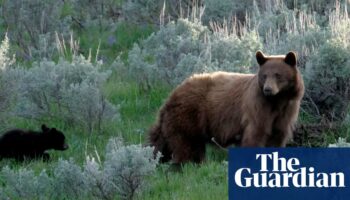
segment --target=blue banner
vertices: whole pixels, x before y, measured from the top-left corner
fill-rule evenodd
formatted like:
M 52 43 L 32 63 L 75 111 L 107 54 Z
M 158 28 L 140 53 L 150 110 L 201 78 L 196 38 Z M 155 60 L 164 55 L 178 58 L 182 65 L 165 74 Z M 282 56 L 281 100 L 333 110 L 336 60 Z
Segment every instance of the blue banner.
M 329 200 L 346 200 L 350 199 L 350 148 L 231 148 L 229 151 L 229 199 L 232 200 L 296 200 L 306 199 Z

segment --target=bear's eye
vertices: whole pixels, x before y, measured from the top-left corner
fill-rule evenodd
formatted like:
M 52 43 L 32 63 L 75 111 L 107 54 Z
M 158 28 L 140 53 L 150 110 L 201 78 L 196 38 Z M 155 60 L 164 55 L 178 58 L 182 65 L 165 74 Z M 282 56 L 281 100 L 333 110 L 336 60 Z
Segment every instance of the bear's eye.
M 275 76 L 277 80 L 281 80 L 282 76 L 280 74 L 276 73 Z
M 263 80 L 266 80 L 267 76 L 265 73 L 263 76 Z

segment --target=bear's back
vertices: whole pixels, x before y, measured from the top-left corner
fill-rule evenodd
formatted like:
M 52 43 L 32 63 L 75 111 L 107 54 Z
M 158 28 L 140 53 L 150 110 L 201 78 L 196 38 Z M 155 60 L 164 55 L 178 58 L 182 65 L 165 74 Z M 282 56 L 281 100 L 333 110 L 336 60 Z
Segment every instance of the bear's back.
M 35 151 L 38 147 L 38 142 L 40 137 L 40 133 L 38 133 L 30 131 L 26 131 L 18 129 L 14 129 L 7 132 L 1 136 L 0 137 L 0 152 L 3 153 L 15 153 L 12 151 L 16 151 L 16 153 L 22 153 L 30 151 Z
M 207 133 L 210 137 L 220 135 L 220 137 L 216 138 L 220 144 L 225 145 L 223 141 L 229 141 L 228 137 L 239 134 L 242 126 L 240 125 L 242 114 L 242 107 L 241 109 L 243 95 L 247 95 L 247 90 L 251 90 L 251 87 L 255 88 L 255 74 L 247 74 L 224 72 L 220 72 L 196 74 L 187 79 L 180 85 L 176 88 L 168 101 L 166 105 L 166 111 L 170 111 L 172 116 L 179 121 L 185 116 L 185 112 L 189 117 L 188 113 L 197 113 L 196 116 L 191 117 L 191 119 L 197 118 L 199 127 L 206 130 Z M 171 110 L 168 108 L 177 108 Z
M 219 72 L 196 74 L 192 75 L 191 77 L 187 79 L 175 89 L 173 93 L 180 95 L 190 96 L 201 97 L 204 99 L 208 97 L 208 95 L 213 96 L 219 96 L 218 98 L 224 95 L 226 98 L 229 93 L 229 91 L 234 90 L 240 89 L 244 90 L 248 87 L 249 83 L 255 76 L 254 74 L 247 74 L 224 72 L 220 71 Z M 247 85 L 242 87 L 237 85 Z

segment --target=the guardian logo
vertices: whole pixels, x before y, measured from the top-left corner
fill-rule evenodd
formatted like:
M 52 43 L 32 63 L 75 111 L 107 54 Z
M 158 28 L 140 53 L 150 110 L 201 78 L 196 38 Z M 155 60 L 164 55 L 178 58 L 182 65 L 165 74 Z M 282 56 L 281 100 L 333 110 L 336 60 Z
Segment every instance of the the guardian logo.
M 231 148 L 229 151 L 229 199 L 232 200 L 295 200 L 306 199 L 329 200 L 350 200 L 350 148 Z
M 273 188 L 290 187 L 315 187 L 319 188 L 338 187 L 345 187 L 345 176 L 343 172 L 335 172 L 329 173 L 321 172 L 317 172 L 313 166 L 303 167 L 298 158 L 295 157 L 287 159 L 279 156 L 278 152 L 274 152 L 269 154 L 257 154 L 256 157 L 257 163 L 258 161 L 260 165 L 260 170 L 255 172 L 248 167 L 241 168 L 236 171 L 234 176 L 234 180 L 238 187 L 269 187 Z M 269 166 L 268 161 L 271 161 L 272 166 Z

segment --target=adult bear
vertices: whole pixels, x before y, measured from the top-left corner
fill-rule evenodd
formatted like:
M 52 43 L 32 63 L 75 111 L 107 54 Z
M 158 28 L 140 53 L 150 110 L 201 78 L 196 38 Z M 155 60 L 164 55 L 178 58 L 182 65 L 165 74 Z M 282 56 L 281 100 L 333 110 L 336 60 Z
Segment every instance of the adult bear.
M 149 133 L 149 143 L 155 147 L 155 152 L 160 151 L 163 155 L 162 162 L 171 160 L 176 164 L 192 161 L 198 163 L 202 161 L 205 155 L 205 145 L 213 140 L 220 145 L 224 147 L 234 144 L 244 147 L 285 147 L 288 140 L 292 138 L 293 127 L 297 119 L 301 100 L 304 93 L 304 86 L 302 78 L 297 66 L 297 59 L 294 52 L 290 52 L 284 56 L 266 56 L 259 50 L 255 56 L 260 67 L 257 74 L 245 74 L 222 72 L 200 74 L 194 75 L 187 79 L 174 90 L 159 112 L 158 120 Z

